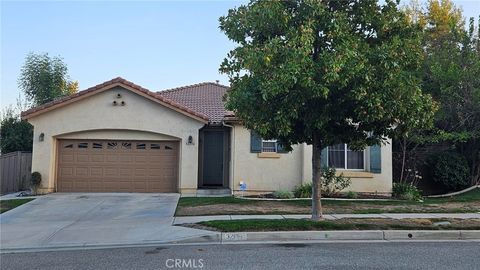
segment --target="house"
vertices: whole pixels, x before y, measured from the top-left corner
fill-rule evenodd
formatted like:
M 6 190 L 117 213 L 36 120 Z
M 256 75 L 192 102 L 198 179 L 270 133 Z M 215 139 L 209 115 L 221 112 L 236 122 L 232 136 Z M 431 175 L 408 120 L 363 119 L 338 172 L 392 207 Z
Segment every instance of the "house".
M 242 126 L 232 113 L 226 110 L 222 99 L 228 88 L 217 83 L 203 83 L 157 92 L 150 91 L 122 78 L 116 78 L 75 94 L 23 112 L 21 116 L 34 126 L 34 137 L 32 170 L 42 174 L 41 192 L 178 192 L 188 195 L 207 193 L 213 191 L 238 193 L 240 189 L 240 182 L 245 183 L 247 191 L 255 193 L 279 190 L 292 190 L 295 186 L 311 181 L 312 168 L 311 164 L 312 146 L 304 144 L 295 145 L 292 152 L 284 152 L 275 140 L 263 140 L 254 133 Z M 349 189 L 359 192 L 390 194 L 392 187 L 392 161 L 391 144 L 378 147 L 373 147 L 360 151 L 350 151 L 346 145 L 336 145 L 324 150 L 325 162 L 353 180 Z

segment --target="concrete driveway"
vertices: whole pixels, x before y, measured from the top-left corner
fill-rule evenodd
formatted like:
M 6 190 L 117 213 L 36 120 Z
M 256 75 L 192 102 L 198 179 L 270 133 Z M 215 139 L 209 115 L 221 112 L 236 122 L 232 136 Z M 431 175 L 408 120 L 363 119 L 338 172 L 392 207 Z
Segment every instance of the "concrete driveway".
M 69 247 L 87 246 L 122 245 L 179 241 L 193 237 L 212 235 L 216 234 L 208 231 L 172 226 L 174 213 L 179 198 L 179 194 L 111 193 L 54 193 L 37 198 L 33 201 L 4 213 L 0 215 L 1 249 Z

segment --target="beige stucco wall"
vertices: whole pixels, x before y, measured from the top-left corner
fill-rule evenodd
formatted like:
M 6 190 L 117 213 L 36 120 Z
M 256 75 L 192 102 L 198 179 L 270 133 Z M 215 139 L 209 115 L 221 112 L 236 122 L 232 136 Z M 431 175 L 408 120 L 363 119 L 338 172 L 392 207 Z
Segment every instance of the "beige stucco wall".
M 32 171 L 37 171 L 41 173 L 43 178 L 41 187 L 43 192 L 50 192 L 55 191 L 56 141 L 61 138 L 76 139 L 114 139 L 137 140 L 180 140 L 179 167 L 179 184 L 180 190 L 196 190 L 197 186 L 198 158 L 198 131 L 204 124 L 198 121 L 125 89 L 117 87 L 62 107 L 28 119 L 34 126 L 34 136 L 32 166 Z M 125 106 L 112 106 L 114 100 L 127 102 Z M 190 134 L 193 138 L 194 144 L 189 146 L 185 143 Z M 45 136 L 42 143 L 38 138 L 42 132 Z M 121 94 L 121 98 L 116 97 L 117 93 Z
M 294 146 L 292 152 L 277 155 L 278 158 L 261 158 L 258 153 L 250 153 L 250 131 L 239 125 L 235 125 L 232 140 L 232 158 L 231 183 L 234 191 L 238 192 L 240 181 L 246 182 L 248 191 L 255 192 L 262 192 L 280 190 L 293 190 L 295 186 L 311 181 L 312 177 L 312 167 L 311 163 L 312 151 L 312 146 L 304 144 Z M 365 171 L 361 172 L 337 170 L 339 173 L 343 173 L 351 178 L 352 184 L 346 191 L 350 190 L 359 192 L 389 194 L 392 188 L 392 156 L 391 141 L 389 140 L 387 144 L 382 146 L 381 151 L 382 172 L 378 174 Z M 369 149 L 367 148 L 365 152 L 365 167 L 369 169 Z
M 248 191 L 292 190 L 296 186 L 301 184 L 302 155 L 301 146 L 294 146 L 294 150 L 290 153 L 286 154 L 279 154 L 279 158 L 259 158 L 257 153 L 250 153 L 250 131 L 242 126 L 236 124 L 234 128 L 232 151 L 232 164 L 233 168 L 232 175 L 233 190 L 239 190 L 240 181 L 246 182 Z

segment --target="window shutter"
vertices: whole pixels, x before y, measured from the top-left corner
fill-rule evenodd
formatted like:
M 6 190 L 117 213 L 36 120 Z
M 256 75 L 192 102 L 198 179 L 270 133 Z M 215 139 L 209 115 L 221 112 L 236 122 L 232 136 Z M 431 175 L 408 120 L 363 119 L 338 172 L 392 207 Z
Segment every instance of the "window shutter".
M 370 146 L 370 172 L 375 173 L 381 173 L 381 146 L 379 145 L 372 145 L 374 146 Z
M 262 149 L 262 139 L 256 132 L 252 130 L 251 133 L 250 150 L 251 153 L 260 153 Z
M 280 145 L 282 144 L 277 142 L 277 153 L 288 153 L 288 151 L 284 149 L 282 145 Z
M 327 147 L 323 149 L 322 148 L 321 155 L 321 165 L 322 169 L 326 167 L 328 167 L 328 149 Z

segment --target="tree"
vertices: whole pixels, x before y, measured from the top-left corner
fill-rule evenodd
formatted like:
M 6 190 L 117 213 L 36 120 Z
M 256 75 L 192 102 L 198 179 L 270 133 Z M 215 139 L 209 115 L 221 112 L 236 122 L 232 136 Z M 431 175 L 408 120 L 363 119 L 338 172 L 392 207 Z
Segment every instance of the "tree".
M 393 135 L 394 126 L 406 121 L 418 121 L 431 118 L 432 104 L 429 96 L 422 94 L 418 72 L 421 65 L 422 52 L 418 27 L 409 23 L 404 13 L 399 10 L 397 2 L 389 1 L 380 6 L 375 0 L 313 1 L 255 1 L 228 11 L 228 15 L 220 18 L 220 29 L 232 40 L 238 44 L 221 64 L 220 71 L 229 76 L 231 88 L 226 97 L 227 107 L 241 119 L 247 128 L 252 129 L 265 138 L 275 138 L 290 151 L 293 144 L 305 143 L 313 145 L 312 166 L 312 219 L 317 220 L 322 217 L 320 188 L 321 166 L 321 149 L 329 145 L 347 143 L 353 149 L 362 149 L 369 145 L 384 143 L 387 137 Z
M 20 75 L 18 82 L 19 87 L 22 89 L 27 99 L 32 105 L 37 106 L 53 100 L 56 98 L 72 94 L 78 91 L 78 83 L 70 81 L 69 79 L 67 66 L 60 57 L 50 57 L 47 53 L 41 54 L 30 53 L 27 56 Z
M 409 13 L 423 19 L 416 20 L 411 15 L 412 21 L 423 22 L 419 24 L 423 32 L 424 61 L 422 70 L 423 88 L 425 92 L 430 93 L 440 106 L 435 116 L 435 131 L 425 134 L 418 134 L 422 142 L 448 142 L 455 146 L 460 153 L 468 160 L 471 171 L 471 185 L 480 184 L 480 77 L 480 51 L 479 32 L 475 33 L 474 19 L 470 18 L 468 32 L 461 11 L 449 0 L 430 0 L 425 10 L 414 12 L 414 8 L 409 8 Z
M 32 151 L 33 135 L 33 126 L 26 121 L 20 119 L 19 113 L 15 111 L 12 107 L 7 107 L 0 117 L 0 153 L 7 153 L 17 151 Z

